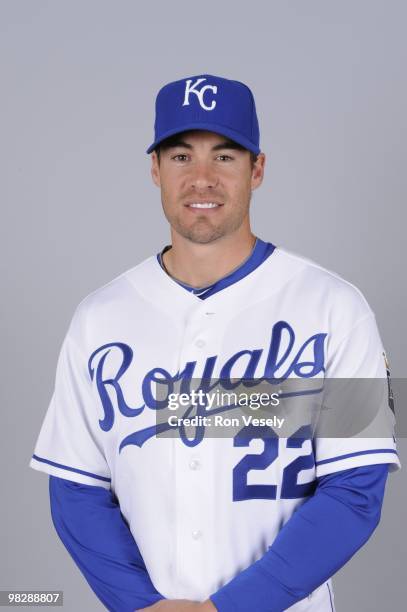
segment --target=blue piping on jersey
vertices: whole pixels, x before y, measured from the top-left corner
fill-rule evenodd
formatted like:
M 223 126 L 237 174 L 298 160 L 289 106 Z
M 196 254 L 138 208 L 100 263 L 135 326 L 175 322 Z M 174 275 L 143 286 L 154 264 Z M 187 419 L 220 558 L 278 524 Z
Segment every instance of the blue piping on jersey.
M 392 449 L 371 449 L 369 450 L 361 451 L 347 454 L 323 460 L 316 462 L 316 466 L 321 465 L 332 462 L 338 461 L 356 456 L 367 454 L 391 453 L 398 454 L 396 450 Z
M 274 251 L 276 247 L 272 243 L 266 242 L 256 237 L 256 241 L 251 253 L 245 261 L 237 268 L 214 283 L 206 287 L 196 288 L 171 277 L 174 281 L 185 289 L 203 300 L 209 297 L 231 285 L 239 281 L 260 266 Z M 157 260 L 164 271 L 168 274 L 162 262 L 162 256 L 166 249 L 157 254 Z
M 80 474 L 98 479 L 107 482 L 111 482 L 110 478 L 94 474 L 86 471 L 60 464 L 38 456 L 34 454 L 32 457 L 39 462 L 46 463 L 52 466 L 63 469 Z

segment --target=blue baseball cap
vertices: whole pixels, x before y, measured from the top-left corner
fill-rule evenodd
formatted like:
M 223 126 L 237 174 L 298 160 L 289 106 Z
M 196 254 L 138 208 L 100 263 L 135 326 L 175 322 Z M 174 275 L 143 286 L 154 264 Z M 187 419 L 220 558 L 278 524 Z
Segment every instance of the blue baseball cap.
M 259 128 L 254 98 L 252 93 L 248 86 L 241 82 L 207 74 L 190 77 L 166 84 L 158 92 L 155 106 L 156 114 L 154 127 L 155 131 L 154 140 L 146 152 L 151 153 L 161 141 L 177 133 L 189 130 L 206 130 L 220 134 L 236 142 L 256 154 L 260 153 L 259 142 Z

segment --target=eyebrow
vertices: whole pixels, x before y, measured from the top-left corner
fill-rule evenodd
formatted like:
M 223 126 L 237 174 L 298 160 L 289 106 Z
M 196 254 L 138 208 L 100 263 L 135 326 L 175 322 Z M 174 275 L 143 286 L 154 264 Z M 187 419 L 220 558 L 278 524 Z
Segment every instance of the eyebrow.
M 233 141 L 229 140 L 226 140 L 213 146 L 211 150 L 215 151 L 227 149 L 236 150 L 242 150 L 245 148 Z M 192 145 L 186 142 L 181 139 L 175 140 L 165 146 L 165 149 L 170 149 L 178 147 L 183 147 L 190 150 L 194 148 Z

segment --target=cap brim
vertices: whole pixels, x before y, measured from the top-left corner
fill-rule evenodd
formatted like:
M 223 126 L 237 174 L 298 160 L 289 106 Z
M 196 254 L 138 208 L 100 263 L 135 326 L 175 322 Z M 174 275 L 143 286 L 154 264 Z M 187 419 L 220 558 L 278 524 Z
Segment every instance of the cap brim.
M 151 153 L 157 146 L 161 142 L 167 138 L 181 132 L 192 130 L 210 131 L 225 136 L 243 146 L 243 147 L 256 154 L 256 155 L 260 153 L 260 148 L 238 132 L 222 125 L 207 123 L 197 122 L 195 123 L 189 123 L 183 126 L 168 131 L 161 135 L 160 138 L 153 142 L 146 151 L 147 154 Z

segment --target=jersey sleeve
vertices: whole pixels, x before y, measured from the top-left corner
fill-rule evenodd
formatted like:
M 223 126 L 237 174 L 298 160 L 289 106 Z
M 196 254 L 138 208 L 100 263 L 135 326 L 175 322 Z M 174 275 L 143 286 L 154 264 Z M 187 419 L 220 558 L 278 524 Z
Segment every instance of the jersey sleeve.
M 395 424 L 394 408 L 390 392 L 390 377 L 385 354 L 373 312 L 370 310 L 360 318 L 346 335 L 337 342 L 334 337 L 328 345 L 325 379 L 325 386 L 331 390 L 331 397 L 324 398 L 325 405 L 334 404 L 334 416 L 331 427 L 321 429 L 314 439 L 314 448 L 316 463 L 316 476 L 320 477 L 327 474 L 360 466 L 389 463 L 389 471 L 396 471 L 400 466 L 394 434 Z M 324 424 L 324 415 L 322 410 L 320 418 Z M 347 419 L 348 427 L 342 426 Z
M 54 390 L 35 447 L 34 453 L 29 463 L 30 467 L 48 474 L 80 483 L 101 486 L 107 489 L 111 488 L 111 473 L 103 451 L 102 436 L 103 431 L 99 428 L 97 410 L 92 392 L 85 355 L 72 331 L 77 327 L 75 314 L 69 329 L 63 341 L 57 364 Z

